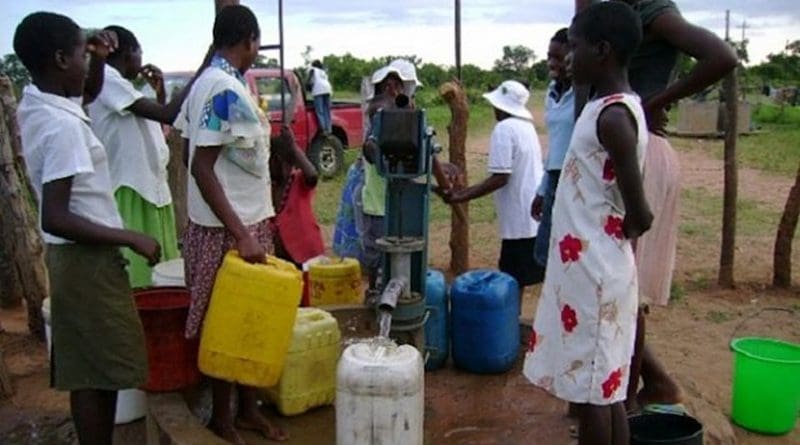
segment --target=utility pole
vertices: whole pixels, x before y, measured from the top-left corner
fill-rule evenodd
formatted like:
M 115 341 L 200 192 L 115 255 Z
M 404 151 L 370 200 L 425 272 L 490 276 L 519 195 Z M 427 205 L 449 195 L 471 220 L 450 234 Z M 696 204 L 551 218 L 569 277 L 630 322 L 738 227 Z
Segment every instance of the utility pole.
M 746 19 L 744 19 L 741 25 L 741 30 L 742 34 L 741 36 L 741 40 L 743 43 L 746 39 L 746 28 L 750 27 L 747 24 Z
M 723 95 L 725 102 L 725 111 L 724 168 L 724 183 L 722 229 L 722 238 L 720 254 L 720 266 L 718 280 L 718 284 L 723 287 L 730 288 L 734 287 L 735 241 L 736 229 L 736 214 L 738 181 L 736 153 L 738 101 L 736 91 L 737 75 L 735 67 L 724 80 L 723 87 Z M 726 41 L 731 45 L 730 34 L 730 13 L 729 9 L 726 13 Z
M 456 72 L 457 78 L 461 83 L 462 79 L 461 51 L 461 4 L 460 0 L 455 0 L 455 52 Z

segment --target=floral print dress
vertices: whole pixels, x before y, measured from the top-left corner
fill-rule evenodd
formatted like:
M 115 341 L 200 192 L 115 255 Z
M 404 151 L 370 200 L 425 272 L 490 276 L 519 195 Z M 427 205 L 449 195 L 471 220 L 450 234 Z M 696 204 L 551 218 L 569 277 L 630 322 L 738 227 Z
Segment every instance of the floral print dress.
M 590 101 L 578 120 L 564 163 L 555 201 L 549 252 L 545 279 L 522 372 L 535 385 L 566 401 L 596 405 L 608 405 L 625 400 L 629 368 L 633 350 L 638 299 L 636 268 L 631 244 L 623 235 L 622 226 L 625 210 L 611 159 L 598 139 L 596 129 L 599 115 L 608 105 L 621 104 L 629 109 L 638 126 L 637 154 L 641 169 L 648 137 L 644 115 L 637 95 L 617 94 Z

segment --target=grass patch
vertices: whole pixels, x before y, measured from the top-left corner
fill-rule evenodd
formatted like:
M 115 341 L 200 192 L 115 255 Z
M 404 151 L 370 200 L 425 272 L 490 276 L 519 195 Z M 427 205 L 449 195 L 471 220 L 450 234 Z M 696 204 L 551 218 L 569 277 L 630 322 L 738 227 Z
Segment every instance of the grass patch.
M 792 176 L 796 173 L 798 164 L 800 160 L 800 123 L 787 125 L 781 124 L 768 124 L 763 126 L 764 133 L 738 138 L 738 159 L 742 165 L 763 170 Z M 717 155 L 722 159 L 722 147 Z
M 338 208 L 346 176 L 346 171 L 359 155 L 360 149 L 351 148 L 345 150 L 345 165 L 344 172 L 332 179 L 318 182 L 313 207 L 318 223 L 324 225 L 331 225 L 335 223 Z
M 768 104 L 756 104 L 753 110 L 752 118 L 754 122 L 761 124 L 777 124 L 792 125 L 796 126 L 800 125 L 800 107 L 785 106 L 781 107 L 776 105 Z
M 680 226 L 681 234 L 689 236 L 703 236 L 707 234 L 712 234 L 716 235 L 720 233 L 722 213 L 722 196 L 715 194 L 704 188 L 684 188 L 681 195 L 682 219 Z M 780 212 L 769 207 L 757 201 L 740 198 L 737 203 L 737 234 L 744 236 L 756 236 L 768 234 L 773 235 L 780 217 Z
M 705 318 L 707 321 L 712 322 L 716 324 L 720 324 L 731 320 L 731 315 L 725 312 L 714 310 L 710 310 L 712 311 L 707 312 Z
M 669 301 L 676 303 L 681 301 L 685 298 L 686 294 L 686 290 L 683 285 L 673 280 L 670 287 L 670 292 Z

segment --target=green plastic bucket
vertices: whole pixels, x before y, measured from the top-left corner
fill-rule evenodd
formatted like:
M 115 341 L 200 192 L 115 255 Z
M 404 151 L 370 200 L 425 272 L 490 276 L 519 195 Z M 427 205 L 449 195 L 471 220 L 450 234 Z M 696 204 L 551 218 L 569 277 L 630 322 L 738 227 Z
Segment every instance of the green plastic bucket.
M 732 390 L 732 420 L 738 425 L 746 429 L 760 433 L 778 435 L 787 433 L 793 430 L 800 410 L 800 345 L 768 338 L 754 337 L 745 337 L 732 340 L 730 345 L 734 353 L 733 392 Z

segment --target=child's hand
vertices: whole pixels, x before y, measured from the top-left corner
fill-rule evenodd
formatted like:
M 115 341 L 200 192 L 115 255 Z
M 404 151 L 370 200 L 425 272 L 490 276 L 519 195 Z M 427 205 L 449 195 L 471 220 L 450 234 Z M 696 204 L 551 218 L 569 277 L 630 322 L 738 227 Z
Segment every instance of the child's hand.
M 112 31 L 102 30 L 92 34 L 87 39 L 87 50 L 94 58 L 105 59 L 118 48 L 118 37 L 116 33 Z
M 131 238 L 128 244 L 128 247 L 138 254 L 147 259 L 150 266 L 154 266 L 160 261 L 161 253 L 161 247 L 155 239 L 140 233 L 135 232 L 131 232 Z
M 164 80 L 162 71 L 154 65 L 150 64 L 147 64 L 142 67 L 140 72 L 143 78 L 144 78 L 157 94 L 162 94 L 165 92 L 164 85 Z
M 253 264 L 266 262 L 266 250 L 252 235 L 248 234 L 247 236 L 237 241 L 237 249 L 239 256 L 247 262 Z
M 537 221 L 541 221 L 542 216 L 543 212 L 543 197 L 537 194 L 532 203 L 531 208 L 531 215 L 533 219 Z

